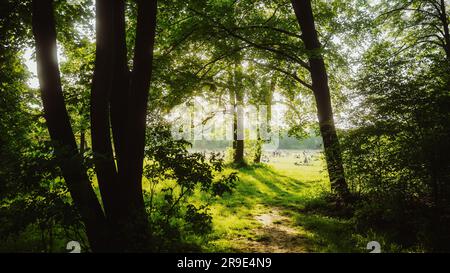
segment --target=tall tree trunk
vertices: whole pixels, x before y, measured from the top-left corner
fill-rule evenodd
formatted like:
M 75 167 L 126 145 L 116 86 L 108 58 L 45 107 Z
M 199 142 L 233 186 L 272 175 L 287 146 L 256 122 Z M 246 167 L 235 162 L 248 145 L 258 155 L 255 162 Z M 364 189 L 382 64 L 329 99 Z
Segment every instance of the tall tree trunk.
M 272 106 L 271 108 L 273 94 L 275 89 L 276 83 L 276 77 L 274 74 L 271 79 L 270 84 L 268 90 L 263 90 L 264 93 L 263 102 L 262 102 L 265 107 L 266 112 L 266 116 L 264 117 L 259 116 L 260 112 L 260 106 L 257 106 L 257 119 L 258 124 L 257 133 L 257 137 L 256 152 L 254 162 L 259 163 L 261 162 L 262 152 L 262 147 L 265 141 L 267 141 L 266 137 L 270 136 L 271 130 L 271 126 L 270 126 L 272 114 Z M 261 138 L 261 130 L 263 127 L 265 134 L 264 139 Z M 261 123 L 261 119 L 263 119 L 262 121 Z M 262 126 L 264 123 L 264 127 Z
M 36 48 L 37 71 L 38 75 L 46 122 L 59 164 L 63 175 L 75 205 L 79 212 L 85 225 L 88 238 L 93 251 L 108 251 L 108 239 L 105 233 L 106 227 L 105 217 L 100 204 L 91 186 L 90 181 L 82 164 L 73 132 L 70 123 L 62 92 L 60 74 L 57 59 L 56 34 L 55 23 L 53 12 L 53 0 L 34 0 L 32 3 L 32 25 Z
M 110 102 L 110 108 L 111 122 L 114 144 L 114 148 L 119 173 L 120 171 L 120 167 L 124 153 L 125 153 L 127 136 L 126 136 L 128 112 L 128 102 L 130 94 L 130 73 L 128 65 L 125 21 L 125 0 L 118 0 L 114 2 L 113 12 L 114 16 L 114 20 L 112 24 L 114 39 L 113 37 L 114 43 L 112 44 L 113 50 L 113 71 Z
M 450 37 L 449 24 L 446 9 L 445 2 L 446 1 L 442 0 L 440 2 L 440 6 L 441 12 L 440 10 L 441 21 L 443 26 L 444 34 L 444 40 L 445 42 L 443 46 L 445 51 L 447 60 L 449 63 L 450 65 Z
M 239 165 L 244 164 L 244 120 L 243 97 L 243 93 L 241 81 L 241 64 L 236 62 L 234 66 L 233 85 L 235 100 L 234 111 L 235 119 L 234 117 L 235 141 L 235 147 L 234 162 Z
M 276 78 L 276 74 L 274 74 L 271 79 L 269 92 L 267 93 L 265 98 L 266 112 L 266 121 L 265 121 L 267 125 L 266 129 L 267 137 L 270 137 L 270 141 L 269 142 L 271 141 L 271 134 L 272 130 L 271 126 L 272 114 L 272 109 L 273 93 L 274 95 L 277 80 Z
M 244 125 L 243 127 L 244 119 L 244 113 L 243 104 L 238 102 L 236 109 L 236 126 L 235 126 L 237 131 L 236 134 L 236 148 L 234 162 L 240 165 L 244 163 Z
M 97 155 L 96 168 L 105 208 L 117 249 L 124 251 L 141 251 L 146 249 L 148 244 L 148 222 L 142 192 L 142 172 L 144 152 L 148 93 L 152 69 L 153 50 L 156 22 L 156 1 L 137 1 L 138 12 L 133 71 L 129 73 L 125 36 L 125 13 L 124 1 L 97 0 L 97 38 L 96 65 L 92 93 L 92 136 L 96 146 L 93 152 Z M 116 158 L 114 158 L 111 140 L 110 130 L 112 128 Z
M 96 50 L 96 61 L 91 96 L 91 132 L 95 167 L 103 202 L 105 214 L 91 186 L 79 154 L 63 98 L 56 52 L 56 33 L 51 0 L 35 1 L 33 3 L 33 31 L 36 42 L 38 73 L 47 124 L 63 174 L 74 201 L 79 210 L 85 224 L 89 241 L 94 251 L 139 251 L 146 250 L 148 245 L 148 222 L 142 194 L 142 174 L 145 140 L 147 101 L 152 69 L 153 50 L 156 22 L 156 0 L 151 1 L 137 0 L 138 14 L 133 69 L 131 75 L 128 69 L 126 53 L 124 1 L 96 0 L 97 25 Z M 113 151 L 111 137 L 113 137 L 117 162 Z
M 118 188 L 117 174 L 112 147 L 110 129 L 111 131 L 109 111 L 109 107 L 111 83 L 114 62 L 113 56 L 114 32 L 113 23 L 115 19 L 112 1 L 106 0 L 96 0 L 96 56 L 94 72 L 91 93 L 91 132 L 93 155 L 98 183 L 101 194 L 107 220 L 109 221 L 109 227 L 113 228 L 118 223 L 115 223 L 117 217 L 116 213 L 117 207 L 123 205 L 118 202 Z
M 229 92 L 230 99 L 230 103 L 232 108 L 232 117 L 233 121 L 232 125 L 233 135 L 233 140 L 232 144 L 233 152 L 233 160 L 234 160 L 236 152 L 237 144 L 237 127 L 238 129 L 237 120 L 237 108 L 236 97 L 234 88 L 230 87 Z
M 254 164 L 255 163 L 259 163 L 261 162 L 262 152 L 262 143 L 263 143 L 261 139 L 260 124 L 261 124 L 260 119 L 261 121 L 260 112 L 260 106 L 258 105 L 256 105 L 256 109 L 257 121 L 256 119 L 257 125 L 257 138 L 255 146 Z
M 335 128 L 328 83 L 328 79 L 324 62 L 321 52 L 321 46 L 316 32 L 313 14 L 310 0 L 292 0 L 292 4 L 299 24 L 302 32 L 302 39 L 307 50 L 311 76 L 312 82 L 312 87 L 316 102 L 320 129 L 323 141 L 327 164 L 331 185 L 331 189 L 344 200 L 348 199 L 349 192 L 345 178 L 344 173 L 339 142 Z
M 125 235 L 132 244 L 126 248 L 131 251 L 144 249 L 147 242 L 148 226 L 148 221 L 143 198 L 142 187 L 142 179 L 146 124 L 148 94 L 152 72 L 153 52 L 156 26 L 157 0 L 137 0 L 138 11 L 136 37 L 135 44 L 133 64 L 133 71 L 131 72 L 127 111 L 127 126 L 125 131 L 127 147 L 122 152 L 119 176 L 120 178 L 121 191 L 124 201 L 125 220 L 130 220 L 125 222 Z M 128 225 L 131 220 L 135 225 Z

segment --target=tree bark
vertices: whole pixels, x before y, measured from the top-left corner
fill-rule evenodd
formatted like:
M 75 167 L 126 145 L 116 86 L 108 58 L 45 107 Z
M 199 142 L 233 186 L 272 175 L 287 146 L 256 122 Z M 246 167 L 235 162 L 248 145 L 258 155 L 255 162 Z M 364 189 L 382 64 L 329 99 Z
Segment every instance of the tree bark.
M 443 26 L 444 32 L 444 41 L 445 41 L 444 45 L 444 49 L 446 54 L 447 61 L 450 65 L 450 37 L 449 24 L 447 16 L 446 8 L 444 0 L 441 0 L 440 3 L 441 12 L 440 17 L 441 15 L 441 21 Z
M 53 0 L 34 0 L 32 3 L 32 27 L 35 40 L 36 52 L 37 70 L 44 110 L 44 114 L 51 139 L 53 143 L 56 156 L 64 178 L 67 184 L 69 191 L 86 227 L 86 231 L 90 244 L 93 251 L 108 251 L 108 239 L 105 235 L 106 221 L 100 204 L 91 186 L 90 181 L 82 164 L 81 158 L 78 152 L 76 141 L 71 127 L 63 96 L 57 58 L 56 33 L 54 16 L 53 15 Z
M 254 162 L 259 163 L 261 162 L 262 152 L 262 146 L 268 139 L 261 139 L 261 130 L 262 124 L 266 125 L 263 128 L 265 132 L 265 137 L 269 136 L 271 132 L 271 126 L 270 126 L 272 115 L 272 99 L 276 84 L 276 77 L 274 74 L 271 79 L 269 88 L 267 90 L 263 90 L 264 97 L 262 102 L 266 109 L 266 117 L 260 117 L 259 114 L 260 107 L 257 105 L 258 119 L 257 137 L 256 152 Z M 264 118 L 263 122 L 261 122 L 261 118 Z
M 233 125 L 234 133 L 234 146 L 235 150 L 234 157 L 234 163 L 240 165 L 244 164 L 244 122 L 243 99 L 243 92 L 241 84 L 240 67 L 240 63 L 235 63 L 234 67 L 233 80 L 233 85 L 234 107 L 234 127 Z
M 142 179 L 146 124 L 148 94 L 152 71 L 153 51 L 156 26 L 157 0 L 137 0 L 138 11 L 136 37 L 133 64 L 133 70 L 131 73 L 128 97 L 127 102 L 127 126 L 124 132 L 126 139 L 126 148 L 122 151 L 119 176 L 121 188 L 120 189 L 124 203 L 123 209 L 125 218 L 125 229 L 123 234 L 131 244 L 127 246 L 127 250 L 134 251 L 144 250 L 148 241 L 148 221 L 143 198 L 142 189 Z M 128 225 L 131 221 L 134 225 Z
M 259 113 L 260 109 L 259 105 L 256 105 L 257 125 L 257 138 L 255 146 L 255 148 L 254 163 L 258 163 L 257 164 L 261 162 L 262 152 L 262 143 L 260 129 L 260 125 L 261 125 Z
M 89 241 L 93 251 L 142 251 L 148 248 L 148 222 L 142 192 L 142 174 L 145 140 L 147 101 L 152 69 L 154 38 L 155 34 L 157 1 L 137 0 L 138 11 L 135 50 L 134 55 L 134 66 L 131 76 L 128 69 L 125 36 L 125 24 L 124 1 L 96 0 L 97 27 L 96 46 L 96 60 L 91 93 L 91 133 L 94 156 L 94 162 L 105 214 L 91 186 L 79 154 L 62 93 L 56 50 L 56 33 L 51 0 L 35 1 L 33 3 L 33 31 L 36 42 L 38 72 L 45 115 L 51 138 L 55 144 L 55 150 L 65 179 L 74 201 L 85 223 Z
M 236 126 L 235 126 L 237 131 L 236 134 L 236 148 L 234 162 L 240 165 L 244 163 L 244 125 L 243 127 L 244 119 L 243 103 L 238 101 L 236 109 Z
M 236 97 L 234 88 L 230 87 L 229 92 L 230 99 L 230 103 L 232 108 L 232 115 L 233 121 L 232 125 L 233 135 L 233 140 L 232 144 L 233 152 L 233 159 L 234 161 L 236 151 L 237 143 L 237 126 L 238 128 L 237 121 L 237 108 Z M 231 81 L 230 86 L 232 86 L 232 82 L 234 81 Z
M 116 249 L 122 251 L 142 251 L 147 248 L 148 240 L 148 222 L 142 192 L 142 173 L 145 139 L 147 104 L 147 98 L 152 70 L 153 50 L 156 22 L 156 1 L 137 1 L 138 12 L 135 49 L 134 54 L 134 66 L 131 76 L 127 63 L 127 52 L 125 36 L 125 4 L 123 0 L 114 1 L 104 0 L 97 0 L 97 40 L 96 63 L 92 92 L 91 115 L 93 143 L 97 175 L 107 217 Z M 113 153 L 110 130 L 112 129 L 116 158 Z
M 345 178 L 344 173 L 339 142 L 335 128 L 328 83 L 328 79 L 325 65 L 321 52 L 321 46 L 317 34 L 310 0 L 292 0 L 292 5 L 302 32 L 302 37 L 308 56 L 309 63 L 312 82 L 312 87 L 317 107 L 319 124 L 324 146 L 325 153 L 332 191 L 345 200 L 349 197 L 349 192 Z
M 101 194 L 106 217 L 110 223 L 109 227 L 115 221 L 117 208 L 120 204 L 117 199 L 117 174 L 112 147 L 110 129 L 109 102 L 113 71 L 113 53 L 112 46 L 114 43 L 113 35 L 114 31 L 113 26 L 114 19 L 113 8 L 113 2 L 106 0 L 96 0 L 96 56 L 94 72 L 91 93 L 91 130 L 92 146 L 96 173 L 99 187 Z
M 113 49 L 113 70 L 110 107 L 111 123 L 114 143 L 114 147 L 118 168 L 120 173 L 120 168 L 122 156 L 126 147 L 126 130 L 128 114 L 128 104 L 130 77 L 130 73 L 128 65 L 125 23 L 125 4 L 123 0 L 114 1 L 113 14 L 114 12 L 114 22 L 111 24 L 114 29 L 114 43 L 111 45 Z

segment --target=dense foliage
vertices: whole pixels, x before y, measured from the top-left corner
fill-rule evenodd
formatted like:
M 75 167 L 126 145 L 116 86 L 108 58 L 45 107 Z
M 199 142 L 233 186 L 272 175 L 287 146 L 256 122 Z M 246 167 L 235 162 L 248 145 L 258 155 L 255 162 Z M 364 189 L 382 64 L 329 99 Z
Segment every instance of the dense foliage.
M 204 194 L 207 200 L 227 193 L 231 193 L 238 179 L 236 172 L 218 176 L 223 170 L 223 159 L 212 153 L 207 157 L 201 153 L 189 153 L 187 149 L 191 144 L 184 140 L 172 140 L 170 128 L 165 124 L 158 122 L 149 127 L 147 134 L 148 136 L 144 169 L 144 176 L 148 181 L 149 190 L 145 195 L 146 205 L 150 219 L 153 251 L 179 251 L 194 250 L 199 247 L 197 240 L 205 240 L 195 235 L 206 235 L 212 231 L 212 218 L 208 213 L 209 202 L 198 202 L 192 203 L 188 201 L 195 194 Z
M 379 40 L 375 39 L 362 58 L 362 66 L 355 81 L 353 99 L 360 102 L 352 113 L 355 128 L 346 131 L 344 140 L 346 172 L 350 187 L 362 200 L 357 206 L 355 218 L 358 229 L 364 231 L 372 229 L 382 232 L 388 239 L 405 247 L 418 247 L 426 250 L 449 251 L 450 209 L 450 111 L 450 62 L 441 45 L 433 42 L 440 34 L 436 28 L 432 30 L 426 26 L 432 24 L 429 17 L 438 12 L 426 1 L 413 1 L 412 7 L 402 2 L 397 9 L 390 7 L 386 9 L 391 13 L 407 11 L 412 13 L 410 17 L 390 17 L 398 24 L 378 33 L 396 36 L 401 43 Z M 408 25 L 417 26 L 415 34 L 411 36 L 405 33 Z M 383 23 L 375 23 L 384 27 L 391 22 L 384 18 Z M 419 38 L 417 33 L 428 32 L 428 37 Z M 402 35 L 398 37 L 398 31 L 402 31 Z
M 124 1 L 1 0 L 0 9 L 0 251 L 59 252 L 73 239 L 80 242 L 84 251 L 152 251 L 157 252 L 204 251 L 214 233 L 220 231 L 226 241 L 230 224 L 218 227 L 213 217 L 224 217 L 227 209 L 246 223 L 240 231 L 245 232 L 255 227 L 246 225 L 258 217 L 252 210 L 261 212 L 260 205 L 291 210 L 286 214 L 306 213 L 295 221 L 297 226 L 321 226 L 308 213 L 316 213 L 316 204 L 325 206 L 332 218 L 321 221 L 327 228 L 342 220 L 355 237 L 382 239 L 387 251 L 450 251 L 450 60 L 449 1 L 439 0 L 292 0 L 194 0 Z M 227 139 L 211 140 L 206 135 L 194 136 L 194 127 L 207 131 L 212 125 L 225 128 Z M 252 120 L 240 107 L 267 110 Z M 172 136 L 174 128 L 188 129 L 190 135 L 181 140 Z M 306 198 L 303 182 L 313 172 L 311 195 Z M 244 139 L 239 137 L 238 127 L 245 124 Z M 248 139 L 251 127 L 256 128 L 255 139 Z M 272 134 L 269 139 L 263 139 L 263 129 Z M 339 241 L 339 228 L 332 237 Z M 274 181 L 283 181 L 282 191 Z M 322 158 L 311 149 L 323 151 Z M 273 170 L 270 163 L 282 170 Z M 319 187 L 323 195 L 315 193 Z M 196 109 L 204 111 L 197 116 Z

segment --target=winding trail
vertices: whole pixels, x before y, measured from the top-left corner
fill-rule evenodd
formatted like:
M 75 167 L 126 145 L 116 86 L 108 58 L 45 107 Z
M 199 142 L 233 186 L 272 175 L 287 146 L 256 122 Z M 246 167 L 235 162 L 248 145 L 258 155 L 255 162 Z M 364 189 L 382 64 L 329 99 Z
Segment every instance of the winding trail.
M 357 252 L 362 250 L 354 239 L 351 224 L 347 219 L 336 217 L 311 209 L 315 202 L 319 205 L 325 201 L 320 199 L 322 194 L 329 188 L 329 181 L 324 172 L 324 163 L 318 152 L 308 151 L 310 163 L 301 165 L 295 164 L 298 160 L 297 155 L 304 151 L 285 151 L 282 156 L 274 158 L 269 164 L 248 167 L 238 169 L 239 181 L 233 193 L 218 200 L 212 207 L 215 234 L 206 249 L 211 252 L 293 253 L 309 252 Z
M 311 243 L 301 230 L 294 226 L 292 220 L 288 217 L 284 215 L 282 209 L 275 207 L 268 207 L 266 213 L 255 216 L 255 220 L 260 224 L 260 227 L 252 231 L 257 239 L 243 238 L 236 238 L 233 243 L 243 252 L 259 252 L 282 253 L 294 253 L 309 252 L 309 246 Z

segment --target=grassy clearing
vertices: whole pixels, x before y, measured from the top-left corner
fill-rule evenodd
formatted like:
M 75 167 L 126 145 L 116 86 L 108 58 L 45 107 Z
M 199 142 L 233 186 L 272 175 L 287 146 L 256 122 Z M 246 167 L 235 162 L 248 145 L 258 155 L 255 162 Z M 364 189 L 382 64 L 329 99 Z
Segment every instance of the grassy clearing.
M 297 160 L 292 152 L 291 155 L 274 159 L 270 163 L 254 165 L 238 169 L 227 168 L 226 172 L 238 171 L 240 180 L 233 194 L 226 194 L 223 198 L 211 198 L 198 192 L 189 201 L 195 204 L 209 203 L 213 220 L 213 232 L 206 238 L 202 236 L 191 236 L 185 240 L 206 252 L 368 252 L 365 248 L 367 242 L 374 240 L 378 241 L 384 246 L 383 250 L 395 252 L 399 251 L 385 242 L 383 238 L 369 232 L 366 237 L 354 233 L 353 224 L 347 219 L 327 216 L 314 208 L 327 207 L 324 195 L 329 189 L 327 173 L 324 169 L 324 163 L 319 153 L 315 153 L 309 165 L 294 165 Z M 31 251 L 42 249 L 49 251 L 65 252 L 65 241 L 59 241 L 56 229 L 53 247 L 49 249 L 40 245 L 43 238 L 39 237 L 38 227 L 32 225 L 18 238 L 3 242 L 0 246 L 0 251 Z M 158 192 L 165 185 L 170 184 L 170 181 L 165 181 L 164 185 L 159 185 L 155 188 Z M 149 182 L 144 180 L 144 189 L 149 192 Z M 161 195 L 154 197 L 161 199 Z M 61 238 L 68 238 L 62 234 Z
M 225 197 L 212 200 L 211 211 L 213 218 L 214 231 L 209 244 L 203 247 L 205 252 L 264 252 L 268 251 L 279 252 L 357 252 L 366 251 L 362 242 L 366 240 L 353 235 L 350 220 L 329 217 L 313 212 L 304 209 L 307 204 L 324 202 L 322 197 L 329 187 L 329 183 L 320 154 L 315 153 L 311 164 L 299 166 L 294 165 L 295 159 L 294 154 L 285 157 L 277 158 L 270 163 L 251 166 L 239 169 L 240 181 L 234 193 Z M 268 219 L 269 223 L 265 223 L 262 219 Z

